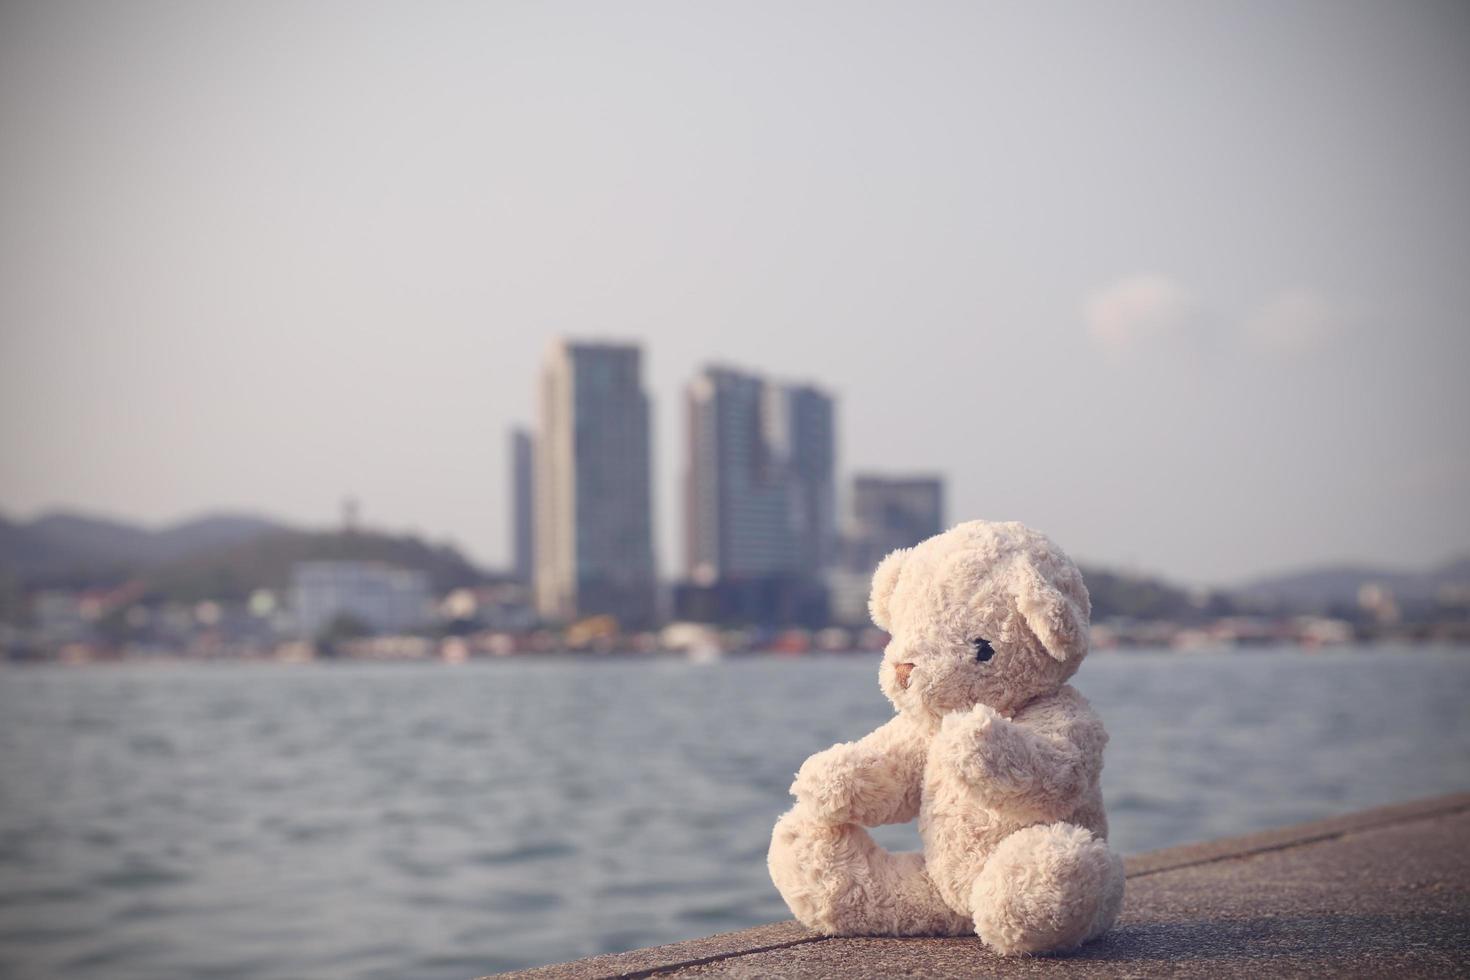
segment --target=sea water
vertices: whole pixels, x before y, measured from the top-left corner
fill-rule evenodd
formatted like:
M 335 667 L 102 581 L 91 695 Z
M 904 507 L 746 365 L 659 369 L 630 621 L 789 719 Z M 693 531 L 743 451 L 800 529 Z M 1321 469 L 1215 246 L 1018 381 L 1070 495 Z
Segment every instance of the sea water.
M 810 752 L 866 734 L 892 713 L 876 686 L 876 654 L 793 659 L 739 658 L 703 665 L 669 659 L 519 658 L 463 665 L 199 665 L 0 668 L 0 976 L 128 978 L 324 977 L 459 978 L 710 934 L 788 917 L 763 865 L 768 838 L 795 770 Z M 1096 652 L 1075 679 L 1112 732 L 1103 779 L 1115 847 L 1126 853 L 1239 833 L 1470 786 L 1470 651 L 1372 648 L 1313 654 L 1282 650 L 1212 654 Z M 892 848 L 915 845 L 913 828 L 885 828 L 879 838 Z

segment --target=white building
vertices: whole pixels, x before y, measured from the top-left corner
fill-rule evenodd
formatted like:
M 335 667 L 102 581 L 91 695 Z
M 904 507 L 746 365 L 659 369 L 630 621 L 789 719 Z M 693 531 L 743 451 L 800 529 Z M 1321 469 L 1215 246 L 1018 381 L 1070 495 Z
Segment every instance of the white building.
M 422 626 L 431 618 L 429 578 L 425 572 L 397 568 L 375 562 L 359 561 L 317 561 L 297 564 L 293 569 L 292 595 L 297 630 L 303 636 L 315 636 L 340 617 L 351 617 L 377 633 L 399 633 Z

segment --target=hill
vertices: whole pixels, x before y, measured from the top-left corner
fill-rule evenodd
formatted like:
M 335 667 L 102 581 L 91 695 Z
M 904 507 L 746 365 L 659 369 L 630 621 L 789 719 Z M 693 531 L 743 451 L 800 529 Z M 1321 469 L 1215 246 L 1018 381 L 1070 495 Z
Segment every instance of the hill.
M 450 545 L 433 546 L 414 536 L 398 536 L 368 531 L 318 532 L 280 529 L 220 549 L 212 549 L 154 567 L 145 577 L 152 593 L 179 599 L 217 598 L 222 599 L 242 598 L 257 588 L 280 590 L 289 585 L 292 567 L 300 562 L 326 560 L 357 560 L 374 561 L 426 572 L 437 593 L 484 582 L 490 578 Z
M 149 567 L 219 547 L 227 547 L 284 527 L 278 523 L 251 515 L 217 513 L 155 530 L 116 520 L 67 512 L 51 512 L 25 524 L 0 517 L 0 573 L 30 586 L 83 587 L 107 583 Z
M 21 588 L 104 588 L 137 579 L 155 596 L 183 599 L 239 598 L 258 588 L 282 589 L 289 582 L 291 566 L 301 561 L 340 559 L 372 560 L 427 572 L 436 589 L 442 590 L 487 581 L 487 575 L 451 546 L 430 544 L 412 535 L 395 535 L 367 530 L 323 531 L 295 529 L 276 521 L 245 514 L 211 514 L 155 530 L 124 522 L 73 513 L 51 513 L 25 524 L 0 517 L 0 581 Z
M 1244 600 L 1292 608 L 1321 609 L 1355 605 L 1361 589 L 1367 585 L 1379 585 L 1393 593 L 1400 601 L 1414 603 L 1431 602 L 1447 588 L 1470 588 L 1470 555 L 1450 561 L 1426 571 L 1415 571 L 1364 565 L 1338 565 L 1303 570 L 1259 579 L 1237 589 L 1236 594 Z
M 1092 603 L 1092 618 L 1096 623 L 1115 617 L 1150 620 L 1155 619 L 1187 619 L 1200 614 L 1201 608 L 1184 589 L 1155 578 L 1125 574 L 1092 567 L 1082 569 Z

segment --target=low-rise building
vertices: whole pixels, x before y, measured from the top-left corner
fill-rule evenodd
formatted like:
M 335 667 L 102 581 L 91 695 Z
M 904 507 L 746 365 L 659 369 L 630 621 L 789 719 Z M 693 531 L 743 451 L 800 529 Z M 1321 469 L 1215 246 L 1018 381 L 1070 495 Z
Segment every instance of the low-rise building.
M 340 618 L 349 618 L 376 633 L 401 633 L 421 626 L 431 619 L 430 585 L 427 573 L 365 561 L 315 561 L 299 563 L 294 567 L 292 578 L 293 612 L 298 635 L 314 637 Z

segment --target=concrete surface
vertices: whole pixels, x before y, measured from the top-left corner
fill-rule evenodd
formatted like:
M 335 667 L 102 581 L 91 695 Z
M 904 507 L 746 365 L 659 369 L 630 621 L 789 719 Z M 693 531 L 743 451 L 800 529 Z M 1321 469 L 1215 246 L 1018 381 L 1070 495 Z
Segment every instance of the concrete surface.
M 1007 959 L 994 955 L 974 938 L 823 938 L 790 921 L 646 950 L 601 956 L 504 975 L 525 980 L 585 980 L 615 977 L 908 977 L 1155 976 L 1210 977 L 1227 976 L 1470 977 L 1470 793 L 1372 810 L 1231 839 L 1152 852 L 1127 859 L 1128 890 L 1119 924 L 1100 940 L 1069 956 Z

